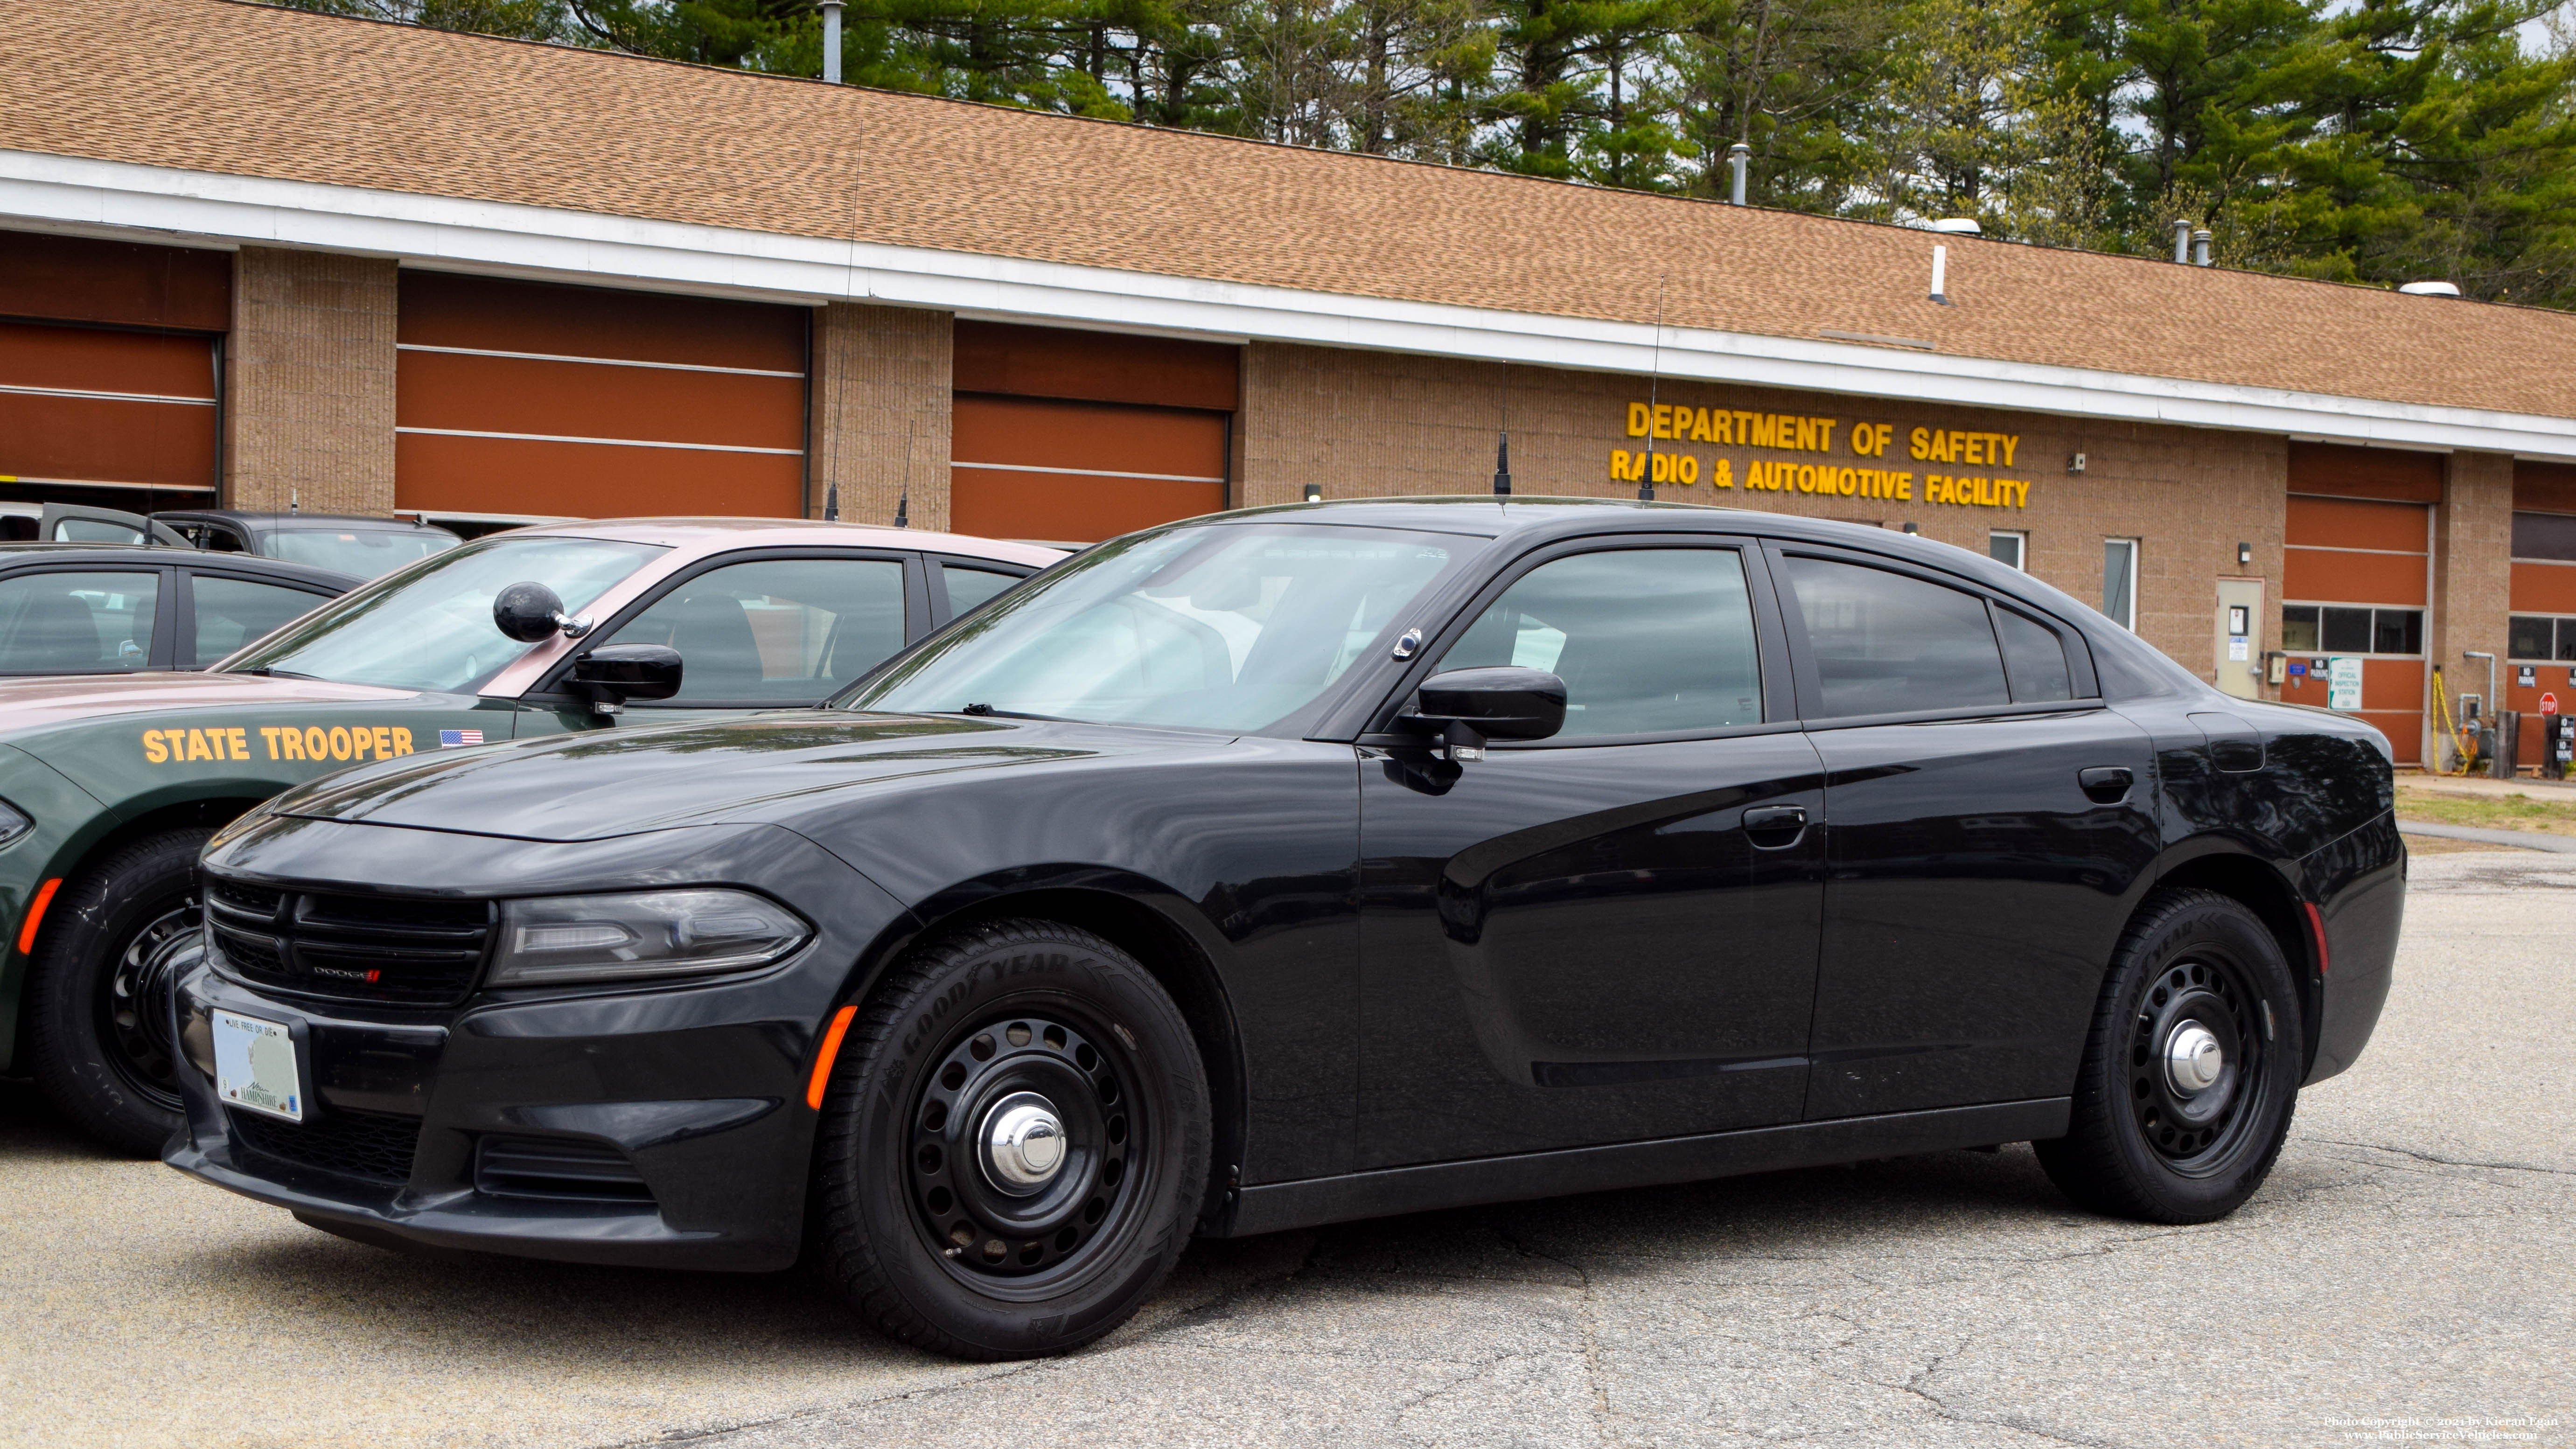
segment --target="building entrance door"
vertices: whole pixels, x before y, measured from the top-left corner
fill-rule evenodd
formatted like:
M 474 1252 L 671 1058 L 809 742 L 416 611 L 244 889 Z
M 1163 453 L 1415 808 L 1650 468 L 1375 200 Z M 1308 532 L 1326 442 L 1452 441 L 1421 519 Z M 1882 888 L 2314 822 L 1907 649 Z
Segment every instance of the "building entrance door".
M 2223 578 L 2218 581 L 2216 660 L 2216 683 L 2223 693 L 2246 699 L 2259 699 L 2262 679 L 2263 581 L 2259 579 Z

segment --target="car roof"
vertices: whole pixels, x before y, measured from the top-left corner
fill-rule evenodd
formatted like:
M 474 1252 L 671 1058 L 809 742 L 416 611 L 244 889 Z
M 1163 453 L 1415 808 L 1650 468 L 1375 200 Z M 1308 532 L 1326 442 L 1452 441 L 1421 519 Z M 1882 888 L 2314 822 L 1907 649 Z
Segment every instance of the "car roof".
M 335 527 L 357 526 L 409 530 L 436 527 L 413 519 L 362 515 L 210 509 L 161 510 L 151 515 L 154 519 L 216 520 L 262 527 L 290 524 Z
M 67 542 L 0 542 L 0 571 L 32 562 L 114 565 L 181 565 L 204 571 L 233 572 L 315 584 L 346 592 L 365 580 L 341 571 L 240 553 L 215 552 L 170 545 L 108 545 Z
M 744 547 L 849 546 L 923 551 L 982 558 L 1040 568 L 1065 556 L 1065 550 L 1038 545 L 920 530 L 790 519 L 733 517 L 666 517 L 660 518 L 604 519 L 530 526 L 487 537 L 558 536 L 611 539 L 715 552 Z

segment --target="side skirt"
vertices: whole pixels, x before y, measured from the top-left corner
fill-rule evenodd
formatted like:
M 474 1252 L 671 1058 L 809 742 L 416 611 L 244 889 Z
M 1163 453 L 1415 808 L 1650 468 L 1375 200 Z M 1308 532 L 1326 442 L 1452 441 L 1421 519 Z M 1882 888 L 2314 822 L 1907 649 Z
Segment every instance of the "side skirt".
M 2064 1136 L 2069 1127 L 2071 1099 L 2061 1097 L 1767 1127 L 1712 1134 L 1398 1168 L 1244 1188 L 1216 1236 L 1245 1236 L 1381 1216 L 1655 1185 Z

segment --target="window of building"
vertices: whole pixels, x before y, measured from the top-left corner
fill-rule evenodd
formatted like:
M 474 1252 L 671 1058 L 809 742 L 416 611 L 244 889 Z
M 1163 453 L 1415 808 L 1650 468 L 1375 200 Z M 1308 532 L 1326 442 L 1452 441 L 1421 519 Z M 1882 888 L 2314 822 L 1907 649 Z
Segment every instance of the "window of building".
M 2512 616 L 2509 622 L 2508 657 L 2516 661 L 2576 662 L 2576 617 Z
M 2529 512 L 2515 512 L 2512 517 L 2512 558 L 2551 561 L 2576 561 L 2576 516 Z
M 2379 608 L 2307 604 L 2285 604 L 2282 611 L 2282 648 L 2288 653 L 2313 652 L 2364 654 L 2418 655 L 2422 654 L 2422 611 L 2418 609 Z
M 2024 531 L 1990 531 L 1989 540 L 1989 553 L 1993 558 L 2013 568 L 2026 571 L 2027 535 Z
M 2138 553 L 2138 539 L 2113 538 L 2106 540 L 2102 613 L 2125 628 L 2135 629 L 2135 607 Z

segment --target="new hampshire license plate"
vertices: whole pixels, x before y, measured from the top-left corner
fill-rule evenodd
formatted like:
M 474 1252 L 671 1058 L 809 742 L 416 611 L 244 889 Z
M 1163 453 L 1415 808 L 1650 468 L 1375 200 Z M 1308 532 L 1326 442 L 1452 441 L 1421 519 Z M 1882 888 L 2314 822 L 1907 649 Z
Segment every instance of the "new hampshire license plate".
M 217 1009 L 211 1015 L 218 1095 L 229 1104 L 300 1122 L 304 1114 L 296 1049 L 288 1026 Z

